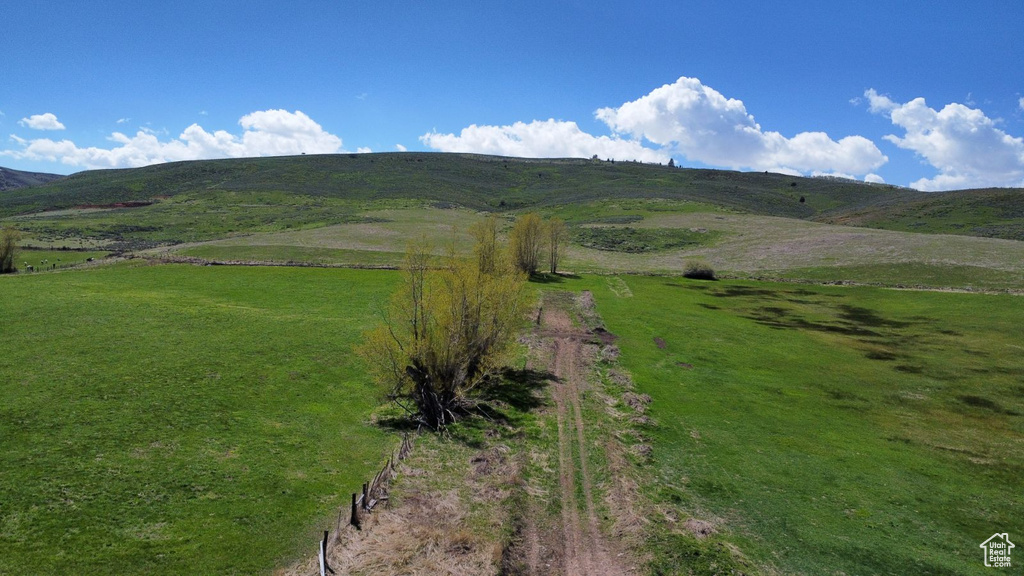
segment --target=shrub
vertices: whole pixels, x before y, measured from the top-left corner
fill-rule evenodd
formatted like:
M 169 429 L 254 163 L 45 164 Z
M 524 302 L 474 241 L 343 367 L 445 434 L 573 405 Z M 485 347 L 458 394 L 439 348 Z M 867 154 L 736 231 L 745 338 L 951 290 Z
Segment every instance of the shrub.
M 0 231 L 0 274 L 7 273 L 12 273 L 16 271 L 15 261 L 17 250 L 17 243 L 19 236 L 17 230 L 6 228 Z
M 715 272 L 709 263 L 703 260 L 692 260 L 687 262 L 683 274 L 684 277 L 692 279 L 712 280 L 716 280 Z
M 434 429 L 441 429 L 455 420 L 457 413 L 470 405 L 468 393 L 502 367 L 513 347 L 525 304 L 526 276 L 507 265 L 487 271 L 480 266 L 495 264 L 487 259 L 463 260 L 451 256 L 439 266 L 433 262 L 426 245 L 410 246 L 405 263 L 405 281 L 384 312 L 383 322 L 365 335 L 365 342 L 359 350 L 377 380 L 388 389 L 387 396 L 422 424 Z

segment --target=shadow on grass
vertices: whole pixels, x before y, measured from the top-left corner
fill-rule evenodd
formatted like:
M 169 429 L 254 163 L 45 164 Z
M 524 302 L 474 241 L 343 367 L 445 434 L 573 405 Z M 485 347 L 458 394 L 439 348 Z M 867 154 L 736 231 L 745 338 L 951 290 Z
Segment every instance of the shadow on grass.
M 549 382 L 557 378 L 550 372 L 526 369 L 507 369 L 503 373 L 479 386 L 464 405 L 456 411 L 458 418 L 456 422 L 448 426 L 444 433 L 449 438 L 473 448 L 480 448 L 486 444 L 485 438 L 510 432 L 515 433 L 528 413 L 544 405 L 545 401 L 541 393 Z M 378 418 L 376 422 L 379 427 L 398 433 L 413 432 L 420 430 L 429 432 L 429 428 L 422 427 L 416 415 L 405 413 L 398 405 L 392 405 L 387 414 Z
M 562 283 L 567 279 L 577 280 L 581 278 L 580 276 L 572 274 L 564 273 L 548 274 L 550 273 L 537 273 L 530 276 L 529 281 L 533 283 L 546 284 Z

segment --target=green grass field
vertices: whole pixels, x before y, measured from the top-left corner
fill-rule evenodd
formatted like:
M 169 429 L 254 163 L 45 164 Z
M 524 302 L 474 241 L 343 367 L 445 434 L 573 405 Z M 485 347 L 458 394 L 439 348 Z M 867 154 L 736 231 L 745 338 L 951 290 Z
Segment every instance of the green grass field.
M 16 263 L 72 269 L 0 277 L 0 440 L 0 573 L 266 573 L 308 553 L 331 514 L 377 465 L 395 440 L 367 422 L 379 399 L 351 351 L 400 277 L 394 272 L 300 268 L 157 265 L 160 258 L 374 267 L 398 265 L 410 240 L 429 239 L 436 254 L 471 251 L 470 225 L 496 212 L 506 232 L 516 215 L 532 210 L 567 221 L 570 241 L 562 268 L 582 276 L 549 280 L 542 289 L 592 290 L 641 392 L 651 394 L 657 427 L 639 429 L 654 447 L 647 498 L 655 503 L 648 546 L 655 566 L 710 574 L 745 559 L 768 574 L 967 574 L 981 571 L 978 544 L 994 532 L 1024 532 L 1024 309 L 1018 296 L 821 286 L 832 282 L 1024 292 L 1023 192 L 1012 189 L 927 193 L 837 180 L 585 160 L 531 160 L 457 154 L 394 153 L 203 161 L 81 173 L 40 187 L 5 191 L 0 197 L 0 225 L 20 229 L 25 249 Z M 709 521 L 719 531 L 708 544 L 681 534 L 666 508 Z M 691 259 L 705 259 L 726 282 L 678 280 Z M 144 257 L 126 262 L 82 263 L 121 251 Z M 588 416 L 603 413 L 599 400 L 591 397 Z M 596 424 L 589 434 L 619 434 Z M 598 457 L 594 477 L 608 480 Z
M 0 574 L 88 573 L 233 574 L 265 573 L 315 549 L 318 531 L 330 525 L 333 513 L 378 467 L 396 442 L 366 421 L 379 400 L 351 349 L 373 318 L 373 302 L 386 297 L 398 276 L 390 272 L 274 268 L 116 265 L 112 267 L 0 277 L 0 319 L 4 341 L 0 364 L 0 504 Z
M 41 271 L 59 269 L 64 269 L 84 264 L 91 258 L 95 260 L 100 260 L 110 253 L 109 252 L 96 250 L 81 251 L 73 250 L 19 249 L 15 265 L 22 272 L 26 272 L 26 263 Z
M 630 369 L 639 390 L 650 394 L 657 427 L 646 430 L 654 445 L 652 498 L 716 525 L 722 541 L 737 545 L 742 554 L 768 572 L 818 574 L 971 574 L 983 571 L 978 545 L 994 532 L 1024 533 L 1024 392 L 1024 311 L 1018 297 L 898 291 L 880 289 L 810 287 L 749 282 L 705 282 L 660 278 L 616 277 L 568 283 L 569 287 L 593 289 L 608 329 L 620 336 L 621 362 Z M 656 553 L 669 566 L 689 560 L 672 556 L 693 549 L 669 538 Z M 673 528 L 662 520 L 655 530 L 667 535 Z

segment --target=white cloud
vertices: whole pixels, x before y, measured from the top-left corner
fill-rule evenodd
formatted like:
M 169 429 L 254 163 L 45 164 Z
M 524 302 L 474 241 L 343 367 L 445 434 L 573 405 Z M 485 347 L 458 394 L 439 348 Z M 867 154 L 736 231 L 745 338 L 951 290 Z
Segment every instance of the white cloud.
M 778 132 L 762 130 L 740 100 L 728 98 L 695 78 L 682 77 L 674 83 L 665 85 L 634 101 L 626 103 L 617 108 L 603 108 L 596 111 L 596 117 L 604 122 L 617 133 L 630 135 L 637 139 L 643 138 L 705 164 L 739 169 L 746 168 L 761 170 L 784 168 L 801 172 L 818 171 L 863 174 L 886 163 L 887 159 L 872 141 L 860 136 L 847 136 L 835 142 L 824 132 L 802 132 L 788 139 Z
M 204 116 L 208 116 L 208 112 L 206 110 L 202 110 L 197 114 Z
M 1022 111 L 1024 111 L 1024 97 L 1021 97 L 1018 102 L 1019 106 Z M 2 115 L 2 112 L 0 112 L 0 115 Z
M 901 148 L 914 151 L 937 170 L 938 174 L 932 178 L 923 178 L 911 183 L 912 187 L 923 190 L 942 190 L 962 188 L 1024 186 L 1024 139 L 1011 136 L 996 126 L 997 122 L 989 118 L 980 110 L 958 103 L 947 104 L 940 112 L 930 108 L 923 98 L 917 98 L 902 105 L 869 89 L 865 94 L 872 102 L 871 111 L 889 117 L 893 124 L 904 130 L 904 136 L 888 135 L 883 138 Z
M 54 114 L 50 113 L 44 113 L 30 116 L 26 118 L 22 118 L 19 122 L 20 125 L 37 130 L 64 130 L 65 126 L 60 122 Z
M 372 149 L 368 147 L 358 147 L 356 151 L 356 152 L 361 154 L 368 153 L 372 153 Z
M 548 158 L 589 158 L 596 154 L 601 158 L 610 158 L 620 160 L 638 160 L 648 162 L 667 162 L 670 156 L 666 152 L 645 147 L 639 141 L 606 136 L 594 136 L 581 130 L 576 123 L 550 119 L 545 121 L 519 122 L 506 126 L 472 125 L 463 129 L 459 135 L 433 132 L 421 136 L 420 140 L 429 147 L 444 152 L 462 152 L 519 157 Z
M 125 124 L 129 122 L 130 120 L 130 118 L 120 118 L 115 122 L 118 124 Z
M 407 149 L 404 145 L 400 144 L 395 144 L 395 149 L 400 152 L 405 152 L 408 150 Z
M 873 173 L 869 173 L 864 177 L 864 181 L 869 183 L 884 184 L 885 182 L 884 178 L 878 175 Z
M 136 167 L 165 162 L 216 158 L 291 155 L 306 153 L 333 153 L 342 151 L 342 139 L 323 130 L 321 126 L 300 111 L 268 110 L 250 113 L 238 120 L 244 132 L 239 136 L 220 129 L 210 133 L 197 124 L 192 124 L 175 139 L 162 142 L 154 131 L 142 128 L 132 137 L 116 131 L 107 139 L 117 145 L 109 148 L 93 147 L 80 147 L 70 140 L 33 139 L 27 140 L 11 135 L 21 149 L 0 151 L 0 155 L 5 155 L 20 159 L 55 162 L 92 169 L 103 168 Z

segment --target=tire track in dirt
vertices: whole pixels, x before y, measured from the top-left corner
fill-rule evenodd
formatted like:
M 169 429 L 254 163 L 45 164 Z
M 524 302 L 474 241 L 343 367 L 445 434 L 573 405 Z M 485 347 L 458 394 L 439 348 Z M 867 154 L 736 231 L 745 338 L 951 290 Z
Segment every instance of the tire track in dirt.
M 594 485 L 589 468 L 586 438 L 586 424 L 583 416 L 581 396 L 587 387 L 586 379 L 588 372 L 582 343 L 590 335 L 575 328 L 567 311 L 556 308 L 546 310 L 542 317 L 542 334 L 552 339 L 554 380 L 551 384 L 552 394 L 556 407 L 559 461 L 559 481 L 562 506 L 563 572 L 566 576 L 586 575 L 605 576 L 626 574 L 630 572 L 611 551 L 619 548 L 603 535 L 594 500 Z M 584 522 L 577 500 L 577 490 L 582 491 L 586 517 Z

